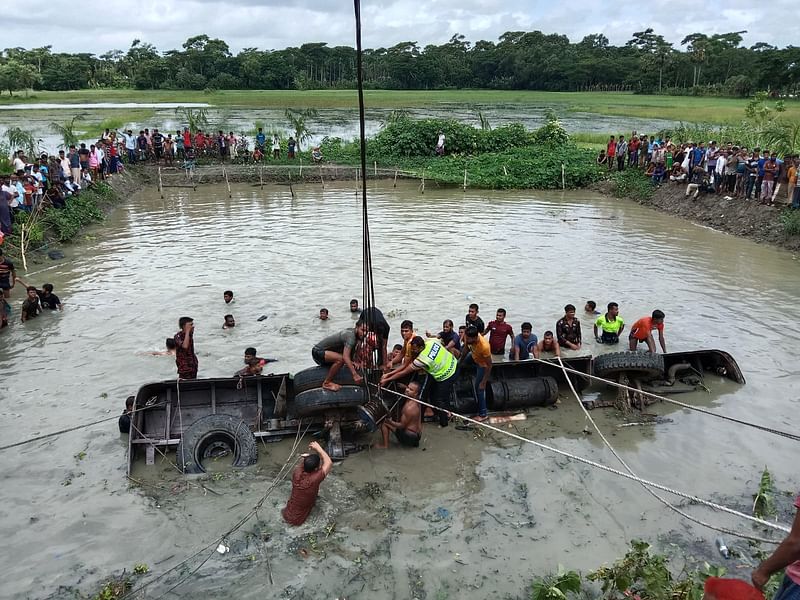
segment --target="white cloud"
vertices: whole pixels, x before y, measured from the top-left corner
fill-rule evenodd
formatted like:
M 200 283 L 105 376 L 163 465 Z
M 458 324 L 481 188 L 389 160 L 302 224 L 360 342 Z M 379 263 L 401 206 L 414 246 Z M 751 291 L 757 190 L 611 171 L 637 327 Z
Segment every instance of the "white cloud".
M 712 34 L 747 29 L 743 44 L 750 45 L 760 41 L 779 46 L 797 43 L 791 27 L 780 27 L 780 18 L 758 18 L 750 0 L 729 0 L 720 11 L 711 11 L 691 0 L 646 3 L 597 0 L 591 3 L 553 2 L 541 0 L 377 0 L 363 3 L 363 38 L 366 47 L 388 47 L 403 41 L 414 40 L 422 45 L 444 43 L 455 33 L 464 34 L 472 43 L 481 39 L 496 40 L 503 32 L 539 29 L 546 33 L 565 34 L 574 42 L 591 33 L 603 33 L 615 44 L 625 44 L 633 32 L 651 27 L 678 46 L 683 37 L 694 32 Z M 5 39 L 5 45 L 31 47 L 51 44 L 55 51 L 102 53 L 112 49 L 126 50 L 134 38 L 156 45 L 162 51 L 177 48 L 189 37 L 203 33 L 225 40 L 234 52 L 246 47 L 273 49 L 324 40 L 331 45 L 354 45 L 353 4 L 343 0 L 148 0 L 116 0 L 105 10 L 81 11 L 79 28 L 72 19 L 64 19 L 63 7 L 53 3 L 38 5 L 35 13 L 22 12 L 5 17 L 6 31 L 14 33 Z M 773 15 L 793 15 L 796 8 L 789 0 L 773 0 L 768 11 Z

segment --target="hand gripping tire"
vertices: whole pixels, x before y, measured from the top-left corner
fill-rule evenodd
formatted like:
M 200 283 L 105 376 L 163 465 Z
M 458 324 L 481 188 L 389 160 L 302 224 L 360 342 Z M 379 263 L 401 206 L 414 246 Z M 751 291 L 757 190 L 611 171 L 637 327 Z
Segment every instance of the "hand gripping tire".
M 323 382 L 327 376 L 329 370 L 329 366 L 317 366 L 300 371 L 295 374 L 293 378 L 294 394 L 299 394 L 303 392 L 321 387 Z M 333 381 L 340 385 L 352 386 L 356 385 L 348 368 L 344 366 L 339 371 Z
M 603 378 L 613 378 L 623 372 L 630 373 L 650 378 L 663 376 L 665 370 L 663 356 L 659 354 L 647 352 L 629 351 L 625 352 L 615 352 L 599 355 L 593 359 L 593 375 Z
M 184 433 L 180 441 L 176 453 L 177 465 L 185 474 L 197 474 L 204 473 L 203 460 L 209 457 L 211 452 L 217 449 L 226 449 L 233 453 L 234 458 L 232 466 L 239 468 L 246 467 L 253 464 L 257 461 L 257 446 L 255 437 L 245 422 L 234 416 L 222 414 L 215 414 L 202 417 L 190 425 Z
M 355 408 L 364 404 L 368 400 L 364 387 L 350 386 L 343 386 L 340 390 L 335 392 L 320 388 L 313 389 L 297 394 L 294 399 L 290 411 L 297 418 L 308 417 L 332 409 L 340 409 Z

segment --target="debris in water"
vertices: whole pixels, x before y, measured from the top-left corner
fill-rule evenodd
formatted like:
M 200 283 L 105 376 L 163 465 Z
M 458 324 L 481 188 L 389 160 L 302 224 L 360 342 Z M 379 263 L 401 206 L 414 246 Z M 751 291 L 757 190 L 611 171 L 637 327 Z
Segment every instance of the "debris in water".
M 720 553 L 724 558 L 729 559 L 730 557 L 730 552 L 726 545 L 722 536 L 718 536 L 715 541 L 717 547 Z
M 527 417 L 525 413 L 516 413 L 518 414 L 507 415 L 503 415 L 493 416 L 489 417 L 488 422 L 491 424 L 499 424 L 508 423 L 513 421 L 517 421 L 526 420 Z
M 216 550 L 219 554 L 223 555 L 229 552 L 230 551 L 230 547 L 228 546 L 223 542 L 217 546 Z
M 268 317 L 267 315 L 262 315 L 256 320 L 260 322 L 265 320 L 269 318 Z

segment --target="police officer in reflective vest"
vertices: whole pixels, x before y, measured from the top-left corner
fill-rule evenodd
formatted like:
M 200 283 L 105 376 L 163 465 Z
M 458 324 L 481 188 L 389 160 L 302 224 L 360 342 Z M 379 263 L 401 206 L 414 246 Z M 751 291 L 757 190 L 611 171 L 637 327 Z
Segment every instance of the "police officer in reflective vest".
M 450 398 L 458 373 L 458 360 L 442 344 L 438 338 L 429 338 L 425 339 L 416 335 L 410 342 L 411 353 L 414 358 L 406 367 L 384 375 L 381 379 L 381 385 L 385 385 L 389 382 L 403 377 L 417 371 L 423 370 L 430 375 L 431 403 L 440 408 L 438 414 L 440 426 L 447 427 L 449 419 Z

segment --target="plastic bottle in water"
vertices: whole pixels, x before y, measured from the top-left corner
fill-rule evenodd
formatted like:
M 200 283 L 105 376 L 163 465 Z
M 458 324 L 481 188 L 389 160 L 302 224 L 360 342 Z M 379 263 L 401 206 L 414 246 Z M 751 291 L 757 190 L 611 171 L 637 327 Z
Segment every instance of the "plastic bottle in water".
M 730 552 L 728 548 L 725 543 L 724 539 L 723 540 L 722 536 L 716 538 L 715 542 L 719 552 L 724 558 L 729 559 L 730 557 Z

